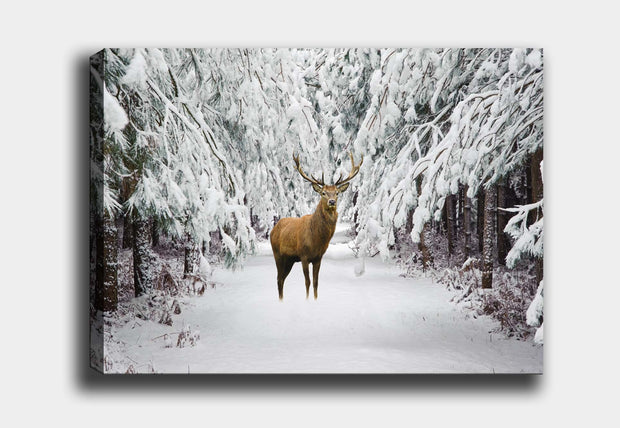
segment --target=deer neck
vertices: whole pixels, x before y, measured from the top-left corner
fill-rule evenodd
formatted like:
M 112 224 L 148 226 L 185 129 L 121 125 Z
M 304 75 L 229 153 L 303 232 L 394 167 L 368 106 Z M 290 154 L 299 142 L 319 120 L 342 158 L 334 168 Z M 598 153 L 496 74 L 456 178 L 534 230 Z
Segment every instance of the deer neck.
M 312 217 L 312 231 L 329 241 L 333 235 L 335 228 L 338 216 L 336 209 L 329 209 L 323 199 L 321 199 Z

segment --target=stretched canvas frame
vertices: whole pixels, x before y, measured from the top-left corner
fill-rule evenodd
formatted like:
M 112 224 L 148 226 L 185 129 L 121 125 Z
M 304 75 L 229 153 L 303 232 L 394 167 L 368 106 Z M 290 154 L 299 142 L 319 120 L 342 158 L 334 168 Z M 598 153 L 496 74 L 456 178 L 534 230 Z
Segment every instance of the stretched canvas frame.
M 543 240 L 542 49 L 105 49 L 90 58 L 90 132 L 91 368 L 106 373 L 542 373 L 543 345 Z M 338 200 L 339 219 L 321 266 L 319 298 L 306 300 L 303 271 L 297 263 L 285 282 L 283 300 L 278 300 L 276 262 L 269 236 L 279 217 L 310 215 L 335 196 L 306 182 L 327 171 L 326 185 L 355 168 L 358 162 L 361 170 Z M 134 243 L 124 249 L 120 230 Z M 163 240 L 156 252 L 150 249 L 158 238 Z M 165 205 L 152 195 L 165 195 Z

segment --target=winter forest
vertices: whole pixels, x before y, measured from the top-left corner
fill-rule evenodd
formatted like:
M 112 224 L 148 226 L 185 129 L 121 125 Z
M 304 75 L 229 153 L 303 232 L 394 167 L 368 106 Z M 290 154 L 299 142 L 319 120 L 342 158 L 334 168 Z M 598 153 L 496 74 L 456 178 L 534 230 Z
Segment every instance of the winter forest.
M 543 344 L 543 51 L 536 49 L 106 49 L 90 58 L 91 234 L 90 241 L 91 365 L 105 373 L 292 372 L 411 372 L 542 373 Z M 302 264 L 296 263 L 284 284 L 284 299 L 278 300 L 277 272 L 269 236 L 280 219 L 313 214 L 323 199 L 299 171 L 331 185 L 361 163 L 360 170 L 338 197 L 336 230 L 321 262 L 319 298 L 306 300 Z

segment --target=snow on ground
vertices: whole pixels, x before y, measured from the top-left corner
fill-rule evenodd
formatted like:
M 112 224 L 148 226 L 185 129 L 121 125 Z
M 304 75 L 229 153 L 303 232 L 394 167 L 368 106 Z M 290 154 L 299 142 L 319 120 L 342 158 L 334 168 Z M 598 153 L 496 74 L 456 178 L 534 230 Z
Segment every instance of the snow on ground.
M 323 259 L 319 280 L 319 298 L 306 300 L 303 274 L 300 262 L 295 265 L 285 283 L 283 302 L 278 300 L 275 264 L 268 240 L 260 244 L 256 256 L 250 257 L 241 271 L 215 270 L 213 279 L 218 283 L 215 289 L 209 288 L 203 296 L 182 298 L 183 312 L 173 316 L 173 327 L 143 320 L 141 328 L 130 322 L 112 333 L 123 345 L 119 351 L 136 364 L 138 371 L 145 371 L 150 364 L 156 372 L 193 373 L 370 373 L 541 373 L 543 368 L 543 348 L 532 343 L 507 338 L 498 333 L 488 333 L 498 325 L 488 317 L 474 318 L 450 302 L 451 293 L 429 279 L 400 278 L 398 268 L 385 264 L 378 258 L 366 260 L 363 276 L 355 276 L 356 259 L 347 245 L 346 225 L 340 225 Z M 180 332 L 184 324 L 199 329 L 201 338 L 194 347 L 165 347 L 163 333 Z

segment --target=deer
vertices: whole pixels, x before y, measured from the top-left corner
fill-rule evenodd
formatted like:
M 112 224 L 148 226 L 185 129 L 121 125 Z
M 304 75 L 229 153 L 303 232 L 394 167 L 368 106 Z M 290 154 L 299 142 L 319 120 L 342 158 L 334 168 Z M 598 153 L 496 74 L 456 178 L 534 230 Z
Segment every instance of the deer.
M 353 153 L 349 152 L 352 166 L 349 175 L 344 179 L 342 173 L 333 185 L 325 185 L 323 172 L 320 180 L 305 173 L 300 166 L 299 155 L 293 157 L 295 168 L 303 179 L 311 183 L 312 189 L 320 195 L 320 200 L 313 214 L 297 218 L 292 217 L 280 219 L 271 232 L 270 241 L 277 269 L 277 282 L 279 301 L 283 301 L 283 294 L 284 282 L 296 262 L 301 262 L 305 279 L 306 299 L 309 298 L 310 281 L 309 272 L 309 263 L 313 264 L 313 279 L 314 299 L 318 299 L 318 278 L 322 258 L 334 233 L 338 216 L 337 209 L 338 196 L 348 189 L 351 180 L 358 174 L 363 161 L 363 155 L 359 164 L 355 164 Z

